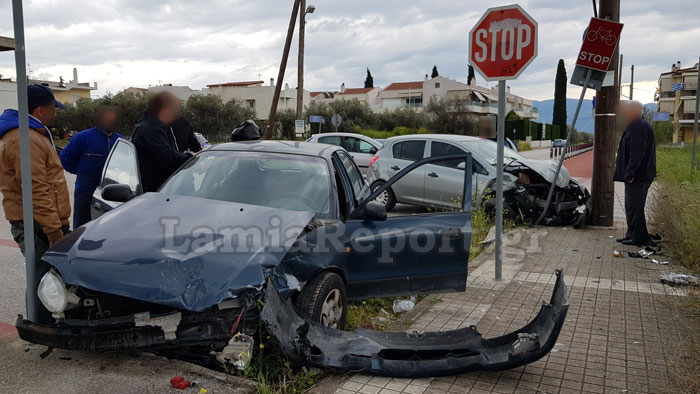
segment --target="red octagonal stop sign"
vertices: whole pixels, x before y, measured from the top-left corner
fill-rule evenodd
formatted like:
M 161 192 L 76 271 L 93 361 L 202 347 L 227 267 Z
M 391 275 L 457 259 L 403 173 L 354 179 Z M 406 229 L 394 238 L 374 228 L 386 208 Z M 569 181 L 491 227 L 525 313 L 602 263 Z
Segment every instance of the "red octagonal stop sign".
M 509 5 L 500 7 L 489 8 L 470 32 L 469 49 L 471 64 L 486 80 L 508 80 L 515 79 L 537 55 L 537 22 L 518 5 Z

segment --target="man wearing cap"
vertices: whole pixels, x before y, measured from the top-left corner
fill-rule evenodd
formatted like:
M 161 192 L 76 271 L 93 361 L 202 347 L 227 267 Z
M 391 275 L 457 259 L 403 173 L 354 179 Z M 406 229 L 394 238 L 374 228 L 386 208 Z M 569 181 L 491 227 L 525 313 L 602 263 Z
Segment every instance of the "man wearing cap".
M 28 90 L 29 134 L 31 159 L 32 196 L 33 200 L 36 283 L 26 285 L 35 287 L 50 267 L 40 259 L 46 250 L 64 236 L 68 231 L 71 210 L 67 185 L 62 165 L 46 126 L 52 125 L 56 116 L 55 107 L 64 108 L 55 98 L 52 92 L 48 87 L 40 85 L 29 85 Z M 0 191 L 4 197 L 2 202 L 5 216 L 10 222 L 12 235 L 23 253 L 25 236 L 23 220 L 19 130 L 19 115 L 17 110 L 8 109 L 0 115 Z M 39 322 L 47 322 L 51 315 L 37 299 Z
M 95 127 L 82 131 L 72 137 L 68 144 L 60 153 L 60 158 L 66 171 L 77 175 L 74 192 L 73 219 L 73 229 L 77 228 L 91 220 L 91 208 L 92 196 L 99 184 L 103 168 L 110 152 L 117 140 L 123 136 L 116 132 L 119 124 L 119 115 L 116 107 L 104 106 L 98 109 L 97 123 Z

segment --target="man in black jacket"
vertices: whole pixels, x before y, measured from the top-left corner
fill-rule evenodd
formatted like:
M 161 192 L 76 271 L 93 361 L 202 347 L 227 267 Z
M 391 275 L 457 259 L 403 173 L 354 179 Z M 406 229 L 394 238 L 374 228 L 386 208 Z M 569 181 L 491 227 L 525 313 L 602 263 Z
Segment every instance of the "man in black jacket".
M 615 170 L 613 180 L 625 183 L 625 208 L 627 225 L 628 229 L 625 237 L 617 240 L 626 245 L 633 245 L 646 246 L 651 242 L 647 229 L 645 217 L 645 205 L 648 192 L 650 186 L 656 176 L 656 156 L 654 132 L 651 124 L 642 118 L 642 105 L 634 100 L 621 103 L 620 114 L 626 127 L 619 145 Z
M 149 98 L 146 119 L 137 124 L 132 140 L 137 151 L 140 174 L 144 192 L 156 191 L 182 164 L 192 157 L 192 154 L 178 152 L 173 136 L 167 125 L 179 118 L 180 102 L 174 95 L 166 92 L 161 92 Z

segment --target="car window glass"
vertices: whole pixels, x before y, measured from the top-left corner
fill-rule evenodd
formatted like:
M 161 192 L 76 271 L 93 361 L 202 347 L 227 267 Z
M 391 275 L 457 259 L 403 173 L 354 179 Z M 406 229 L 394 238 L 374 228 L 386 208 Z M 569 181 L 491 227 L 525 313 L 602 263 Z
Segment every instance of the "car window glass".
M 369 143 L 358 138 L 352 137 L 345 137 L 344 141 L 342 146 L 349 152 L 354 153 L 371 153 L 374 147 Z
M 105 169 L 104 177 L 102 183 L 102 187 L 113 184 L 124 184 L 128 185 L 134 195 L 137 191 L 138 183 L 138 176 L 136 154 L 133 146 L 122 141 L 118 141 L 113 150 Z
M 319 137 L 318 140 L 319 143 L 323 143 L 333 145 L 340 146 L 341 144 L 341 137 L 337 136 L 327 136 L 323 137 Z
M 346 171 L 351 183 L 354 193 L 356 196 L 360 194 L 360 192 L 364 186 L 364 179 L 355 164 L 349 156 L 343 152 L 338 152 L 338 155 Z
M 431 144 L 431 157 L 451 155 L 460 154 L 465 154 L 464 150 L 450 144 L 441 142 L 433 141 Z M 464 159 L 456 159 L 454 160 L 444 161 L 435 163 L 433 164 L 445 167 L 457 169 L 458 165 L 464 161 Z
M 403 141 L 395 144 L 392 149 L 393 157 L 396 159 L 400 159 L 404 160 L 415 161 L 423 159 L 426 141 Z
M 322 158 L 305 156 L 255 152 L 204 151 L 189 162 L 180 170 L 161 188 L 160 192 L 165 193 L 191 196 L 209 199 L 291 210 L 314 212 L 318 214 L 329 214 L 332 202 L 330 191 L 330 172 L 326 161 Z

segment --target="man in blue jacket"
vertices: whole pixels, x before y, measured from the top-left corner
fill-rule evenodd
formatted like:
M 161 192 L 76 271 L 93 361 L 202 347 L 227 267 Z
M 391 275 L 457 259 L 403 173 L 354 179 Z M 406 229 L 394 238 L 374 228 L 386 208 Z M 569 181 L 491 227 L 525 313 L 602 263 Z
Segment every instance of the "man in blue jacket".
M 634 100 L 621 103 L 620 114 L 625 125 L 625 129 L 619 144 L 615 170 L 613 178 L 615 182 L 625 182 L 625 211 L 628 230 L 625 237 L 617 240 L 623 244 L 645 246 L 651 243 L 646 224 L 645 213 L 645 203 L 650 186 L 656 176 L 656 156 L 654 132 L 651 124 L 642 117 L 642 105 Z
M 91 209 L 92 195 L 99 184 L 104 166 L 110 151 L 116 141 L 123 136 L 116 132 L 119 122 L 118 112 L 116 107 L 101 107 L 98 113 L 97 126 L 83 131 L 73 136 L 60 155 L 61 161 L 65 170 L 77 175 L 74 194 L 74 205 L 73 228 L 77 228 L 91 220 Z

